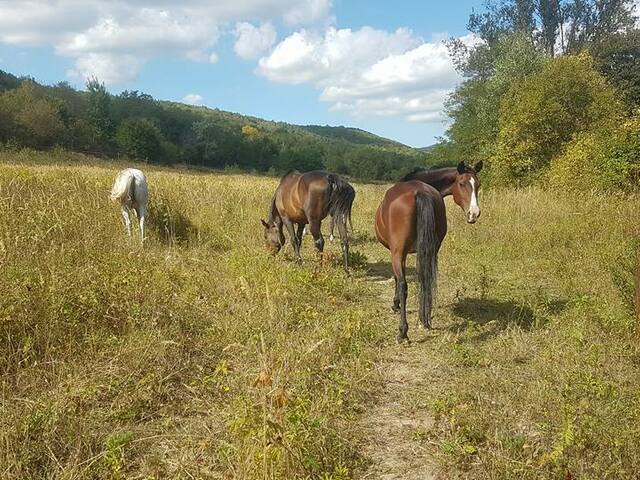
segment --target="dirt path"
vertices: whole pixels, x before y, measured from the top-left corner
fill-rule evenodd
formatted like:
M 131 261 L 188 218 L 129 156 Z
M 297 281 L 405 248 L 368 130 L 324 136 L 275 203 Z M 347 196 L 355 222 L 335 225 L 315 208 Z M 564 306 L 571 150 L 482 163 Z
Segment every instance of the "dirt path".
M 435 365 L 429 361 L 428 346 L 430 342 L 425 334 L 419 330 L 415 322 L 410 322 L 410 332 L 411 344 L 398 345 L 391 338 L 389 343 L 382 348 L 381 359 L 376 366 L 382 384 L 378 395 L 362 418 L 360 427 L 365 433 L 365 442 L 362 447 L 363 455 L 372 462 L 360 478 L 365 479 L 381 479 L 426 480 L 438 478 L 436 465 L 428 441 L 428 433 L 433 425 L 433 419 L 429 407 L 425 402 L 426 395 L 422 391 L 435 376 Z M 381 309 L 387 309 L 389 325 L 397 325 L 398 317 L 392 313 L 390 307 L 393 288 L 393 280 L 376 282 L 380 288 L 380 297 Z M 410 311 L 412 321 L 415 312 Z M 391 331 L 395 335 L 395 329 Z

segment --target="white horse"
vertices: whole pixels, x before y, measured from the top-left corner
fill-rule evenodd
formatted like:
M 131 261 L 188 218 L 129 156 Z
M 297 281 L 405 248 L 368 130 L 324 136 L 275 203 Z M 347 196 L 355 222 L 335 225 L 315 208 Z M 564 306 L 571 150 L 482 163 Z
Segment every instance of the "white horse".
M 140 230 L 141 241 L 144 242 L 144 223 L 147 210 L 148 192 L 148 187 L 147 180 L 143 172 L 137 169 L 128 168 L 119 172 L 113 185 L 110 197 L 112 201 L 120 204 L 122 210 L 122 214 L 128 235 L 131 236 L 131 229 L 130 210 L 133 210 L 138 218 Z

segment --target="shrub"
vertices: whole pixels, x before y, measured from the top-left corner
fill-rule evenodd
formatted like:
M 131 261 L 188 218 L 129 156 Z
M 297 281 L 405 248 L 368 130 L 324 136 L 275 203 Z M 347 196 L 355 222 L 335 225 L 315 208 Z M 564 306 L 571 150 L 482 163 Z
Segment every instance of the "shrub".
M 615 125 L 581 134 L 571 142 L 564 153 L 551 162 L 548 178 L 551 185 L 568 189 L 593 189 L 605 191 L 620 190 L 631 190 L 637 188 L 640 175 L 640 118 L 636 117 Z
M 505 182 L 531 183 L 544 173 L 553 157 L 561 153 L 575 135 L 588 131 L 603 123 L 619 116 L 622 109 L 616 98 L 616 92 L 594 68 L 592 59 L 586 53 L 578 56 L 566 56 L 549 60 L 541 71 L 514 85 L 506 96 L 501 106 L 500 117 L 500 127 L 496 152 L 492 159 L 492 166 L 498 179 Z
M 133 158 L 153 162 L 157 162 L 161 159 L 163 138 L 161 132 L 154 122 L 148 119 L 126 119 L 119 127 L 116 134 L 116 140 L 119 150 L 124 154 Z

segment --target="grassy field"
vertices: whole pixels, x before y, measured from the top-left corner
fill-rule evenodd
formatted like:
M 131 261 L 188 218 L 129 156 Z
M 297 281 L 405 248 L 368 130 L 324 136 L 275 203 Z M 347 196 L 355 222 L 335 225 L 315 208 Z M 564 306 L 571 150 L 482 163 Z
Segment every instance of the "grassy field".
M 365 477 L 372 460 L 361 448 L 367 433 L 361 426 L 380 397 L 382 376 L 374 366 L 387 353 L 423 359 L 430 377 L 404 388 L 397 396 L 404 413 L 433 417 L 431 428 L 410 432 L 407 444 L 426 451 L 437 462 L 441 478 L 633 478 L 640 469 L 640 356 L 633 318 L 633 273 L 639 229 L 636 197 L 567 196 L 541 190 L 487 191 L 481 197 L 482 217 L 477 225 L 466 226 L 458 209 L 449 202 L 450 230 L 440 254 L 440 280 L 433 332 L 423 333 L 411 308 L 410 346 L 395 346 L 396 317 L 390 312 L 392 289 L 388 253 L 376 243 L 371 222 L 385 185 L 356 185 L 353 243 L 354 277 L 346 278 L 340 266 L 339 244 L 330 244 L 323 263 L 315 257 L 310 239 L 304 239 L 302 266 L 292 262 L 289 246 L 283 256 L 271 257 L 263 249 L 260 223 L 277 182 L 276 178 L 144 167 L 150 182 L 149 239 L 144 248 L 126 238 L 117 208 L 107 200 L 111 183 L 120 165 L 63 153 L 0 152 L 0 479 L 310 478 L 327 480 Z M 411 281 L 409 297 L 413 302 L 417 286 Z

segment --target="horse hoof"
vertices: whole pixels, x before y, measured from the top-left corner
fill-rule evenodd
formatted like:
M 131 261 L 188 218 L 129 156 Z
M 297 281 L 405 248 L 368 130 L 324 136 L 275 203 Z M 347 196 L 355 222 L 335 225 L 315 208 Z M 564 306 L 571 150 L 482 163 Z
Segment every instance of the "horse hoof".
M 397 337 L 397 343 L 399 344 L 403 344 L 405 341 L 408 345 L 410 342 L 409 338 L 407 335 L 403 335 L 399 334 Z

